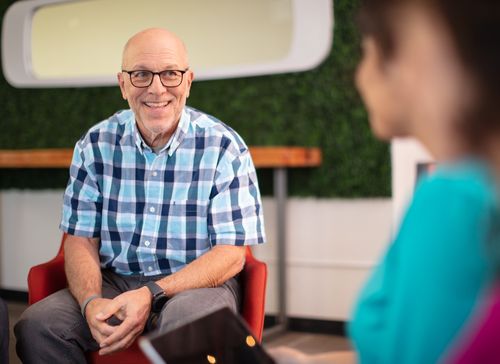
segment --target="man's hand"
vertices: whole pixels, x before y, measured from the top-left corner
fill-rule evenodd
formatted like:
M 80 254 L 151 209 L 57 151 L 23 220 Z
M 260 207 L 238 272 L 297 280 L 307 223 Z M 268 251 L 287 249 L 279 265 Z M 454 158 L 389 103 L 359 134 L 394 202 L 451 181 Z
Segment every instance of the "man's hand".
M 107 322 L 96 319 L 97 314 L 104 310 L 105 307 L 111 303 L 112 299 L 97 298 L 88 303 L 85 312 L 85 316 L 90 329 L 92 335 L 99 345 L 109 336 L 113 333 L 115 328 L 109 325 Z
M 99 352 L 100 355 L 110 354 L 114 352 L 122 350 L 130 346 L 134 341 L 143 331 L 151 310 L 151 293 L 147 287 L 142 287 L 135 290 L 125 292 L 116 297 L 105 305 L 94 317 L 98 323 L 95 327 L 99 327 L 99 338 L 103 340 L 97 340 L 101 348 Z M 111 326 L 106 322 L 113 316 L 122 321 L 118 326 Z

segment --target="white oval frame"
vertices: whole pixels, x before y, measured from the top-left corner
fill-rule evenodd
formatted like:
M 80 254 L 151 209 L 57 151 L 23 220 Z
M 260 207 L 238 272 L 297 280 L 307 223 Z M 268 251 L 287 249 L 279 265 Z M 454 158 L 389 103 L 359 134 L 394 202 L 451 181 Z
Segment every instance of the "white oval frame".
M 333 13 L 333 0 L 292 0 L 293 23 L 292 40 L 289 53 L 283 58 L 278 60 L 257 64 L 206 68 L 196 70 L 196 80 L 206 80 L 265 75 L 292 72 L 304 71 L 317 67 L 328 55 L 332 47 L 334 18 Z M 59 79 L 55 78 L 38 79 L 32 72 L 31 40 L 32 20 L 35 13 L 40 7 L 57 3 L 68 2 L 68 0 L 26 0 L 13 3 L 4 15 L 2 34 L 2 65 L 5 78 L 12 86 L 22 88 L 77 87 L 104 86 L 117 85 L 116 74 L 98 77 L 79 77 Z

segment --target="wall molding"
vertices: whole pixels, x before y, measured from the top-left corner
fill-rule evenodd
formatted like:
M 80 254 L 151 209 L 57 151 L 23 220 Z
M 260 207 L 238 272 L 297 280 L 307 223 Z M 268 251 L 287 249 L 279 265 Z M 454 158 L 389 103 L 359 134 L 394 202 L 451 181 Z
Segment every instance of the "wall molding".
M 28 292 L 26 291 L 13 290 L 5 289 L 0 289 L 0 297 L 7 301 L 23 303 L 28 303 Z
M 293 259 L 287 258 L 287 266 L 292 267 L 296 267 L 318 269 L 338 269 L 361 270 L 369 270 L 373 269 L 376 265 L 376 261 L 358 261 L 354 260 L 334 261 L 310 260 L 300 259 Z M 265 260 L 267 265 L 273 265 L 277 264 L 277 259 L 273 258 L 267 258 L 266 256 Z
M 313 333 L 320 334 L 333 335 L 345 337 L 347 336 L 347 324 L 345 321 L 333 320 L 326 320 L 297 317 L 288 317 L 288 326 L 287 330 L 291 331 Z M 277 324 L 277 315 L 265 315 L 264 329 L 270 328 Z

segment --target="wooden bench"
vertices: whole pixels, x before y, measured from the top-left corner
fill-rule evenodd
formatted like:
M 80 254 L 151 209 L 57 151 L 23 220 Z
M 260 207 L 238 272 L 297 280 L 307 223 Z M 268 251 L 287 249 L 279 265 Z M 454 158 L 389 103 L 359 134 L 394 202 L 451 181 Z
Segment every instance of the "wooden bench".
M 309 167 L 315 167 L 321 165 L 322 156 L 319 148 L 289 147 L 249 147 L 256 168 L 286 168 Z M 73 149 L 67 149 L 34 149 L 12 150 L 0 150 L 0 168 L 68 168 L 72 160 Z

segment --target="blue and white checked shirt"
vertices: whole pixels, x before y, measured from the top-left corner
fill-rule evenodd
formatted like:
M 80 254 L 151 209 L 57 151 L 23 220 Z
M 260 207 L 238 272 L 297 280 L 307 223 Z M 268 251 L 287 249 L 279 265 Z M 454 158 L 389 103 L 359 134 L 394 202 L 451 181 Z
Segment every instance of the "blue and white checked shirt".
M 120 274 L 160 275 L 176 272 L 218 244 L 237 245 L 251 245 L 263 243 L 265 239 L 261 201 L 255 169 L 248 149 L 238 134 L 222 122 L 193 108 L 185 107 L 176 131 L 165 148 L 156 154 L 145 144 L 136 127 L 134 113 L 130 110 L 121 111 L 91 128 L 75 147 L 68 185 L 66 189 L 60 228 L 71 235 L 100 238 L 100 259 L 102 268 L 110 268 Z

